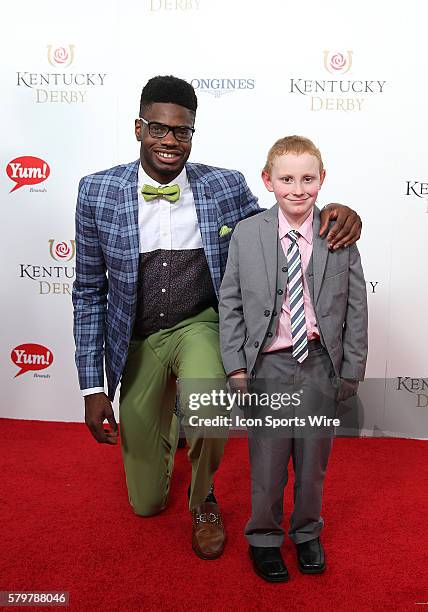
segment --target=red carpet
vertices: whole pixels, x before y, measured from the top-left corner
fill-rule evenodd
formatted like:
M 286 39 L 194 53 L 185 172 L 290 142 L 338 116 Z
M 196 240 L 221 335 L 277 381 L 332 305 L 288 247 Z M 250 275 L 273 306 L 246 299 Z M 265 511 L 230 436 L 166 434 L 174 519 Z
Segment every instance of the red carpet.
M 228 543 L 224 556 L 217 561 L 201 561 L 191 551 L 191 530 L 186 498 L 189 470 L 185 451 L 178 451 L 169 508 L 157 517 L 143 519 L 134 515 L 128 503 L 119 448 L 100 446 L 91 439 L 84 425 L 0 420 L 2 446 L 1 463 L 0 518 L 2 528 L 0 568 L 0 590 L 65 590 L 70 592 L 70 610 L 160 611 L 179 610 L 311 610 L 399 610 L 424 609 L 418 603 L 428 603 L 427 556 L 428 444 L 421 441 L 377 439 L 336 439 L 325 487 L 324 515 L 326 522 L 323 538 L 327 553 L 328 569 L 323 576 L 308 576 L 298 573 L 292 543 L 287 542 L 283 550 L 292 579 L 288 584 L 268 585 L 252 572 L 242 531 L 249 514 L 249 472 L 245 440 L 230 440 L 216 483 L 216 495 L 221 502 L 228 533 Z M 286 496 L 286 507 L 290 509 L 290 487 Z

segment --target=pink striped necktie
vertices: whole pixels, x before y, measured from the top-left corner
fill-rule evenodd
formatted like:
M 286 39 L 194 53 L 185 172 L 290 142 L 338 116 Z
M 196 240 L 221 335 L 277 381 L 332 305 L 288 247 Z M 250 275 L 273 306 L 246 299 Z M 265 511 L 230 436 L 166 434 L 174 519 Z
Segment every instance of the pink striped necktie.
M 300 253 L 297 241 L 300 234 L 295 230 L 290 230 L 287 235 L 289 236 L 291 242 L 287 252 L 288 274 L 288 278 L 287 285 L 288 289 L 291 324 L 291 331 L 293 347 L 292 354 L 295 359 L 301 364 L 308 355 L 308 344 L 306 323 L 303 296 L 303 285 L 301 261 Z

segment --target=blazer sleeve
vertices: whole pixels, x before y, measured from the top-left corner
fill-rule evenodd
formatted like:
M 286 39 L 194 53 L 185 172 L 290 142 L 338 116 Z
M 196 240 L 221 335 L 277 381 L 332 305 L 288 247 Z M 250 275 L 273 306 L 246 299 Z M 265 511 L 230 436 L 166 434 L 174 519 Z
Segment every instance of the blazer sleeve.
M 243 312 L 243 308 L 240 284 L 239 265 L 239 248 L 238 244 L 239 224 L 234 231 L 230 242 L 228 258 L 224 276 L 220 287 L 219 300 L 219 314 L 220 342 L 222 359 L 226 374 L 229 374 L 240 369 L 246 369 L 246 359 L 243 349 L 246 339 L 246 327 Z
M 72 297 L 74 309 L 74 335 L 76 347 L 75 358 L 79 378 L 80 388 L 85 389 L 96 387 L 104 387 L 104 341 L 108 286 L 104 258 L 98 235 L 95 219 L 87 194 L 85 181 L 84 177 L 80 182 L 79 187 L 76 212 L 76 277 L 73 286 Z
M 349 270 L 348 301 L 342 338 L 343 348 L 343 357 L 341 369 L 341 377 L 356 380 L 363 380 L 364 378 L 367 357 L 368 345 L 368 315 L 366 285 L 365 281 L 359 253 L 357 246 L 354 244 L 349 249 Z
M 240 219 L 244 219 L 260 212 L 263 210 L 259 205 L 257 197 L 253 195 L 246 182 L 245 178 L 242 173 L 238 172 L 240 183 Z

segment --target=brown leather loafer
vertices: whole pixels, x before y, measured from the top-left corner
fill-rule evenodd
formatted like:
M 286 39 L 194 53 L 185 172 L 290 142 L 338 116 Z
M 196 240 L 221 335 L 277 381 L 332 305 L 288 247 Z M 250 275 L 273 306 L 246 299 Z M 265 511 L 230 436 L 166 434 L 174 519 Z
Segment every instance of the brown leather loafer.
M 208 560 L 220 557 L 223 552 L 226 536 L 218 503 L 204 502 L 192 510 L 192 522 L 193 526 L 192 547 L 195 552 L 200 558 Z

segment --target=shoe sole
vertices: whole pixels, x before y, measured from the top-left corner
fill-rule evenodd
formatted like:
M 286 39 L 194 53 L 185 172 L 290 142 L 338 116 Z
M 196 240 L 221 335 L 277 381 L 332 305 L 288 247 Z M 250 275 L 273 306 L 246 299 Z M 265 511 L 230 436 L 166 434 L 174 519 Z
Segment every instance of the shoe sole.
M 299 571 L 304 574 L 320 574 L 325 572 L 326 566 L 320 569 L 305 569 L 300 566 L 300 564 L 298 564 Z
M 272 583 L 276 583 L 287 582 L 290 580 L 290 575 L 286 575 L 288 576 L 284 578 L 270 578 L 266 576 L 256 568 L 255 563 L 251 555 L 251 553 L 249 553 L 250 560 L 252 561 L 253 568 L 255 573 L 261 578 L 265 581 Z
M 253 568 L 256 574 L 265 581 L 267 582 L 274 583 L 288 582 L 290 580 L 290 576 L 289 575 L 285 578 L 271 578 L 267 577 L 256 569 L 256 568 L 253 563 Z

